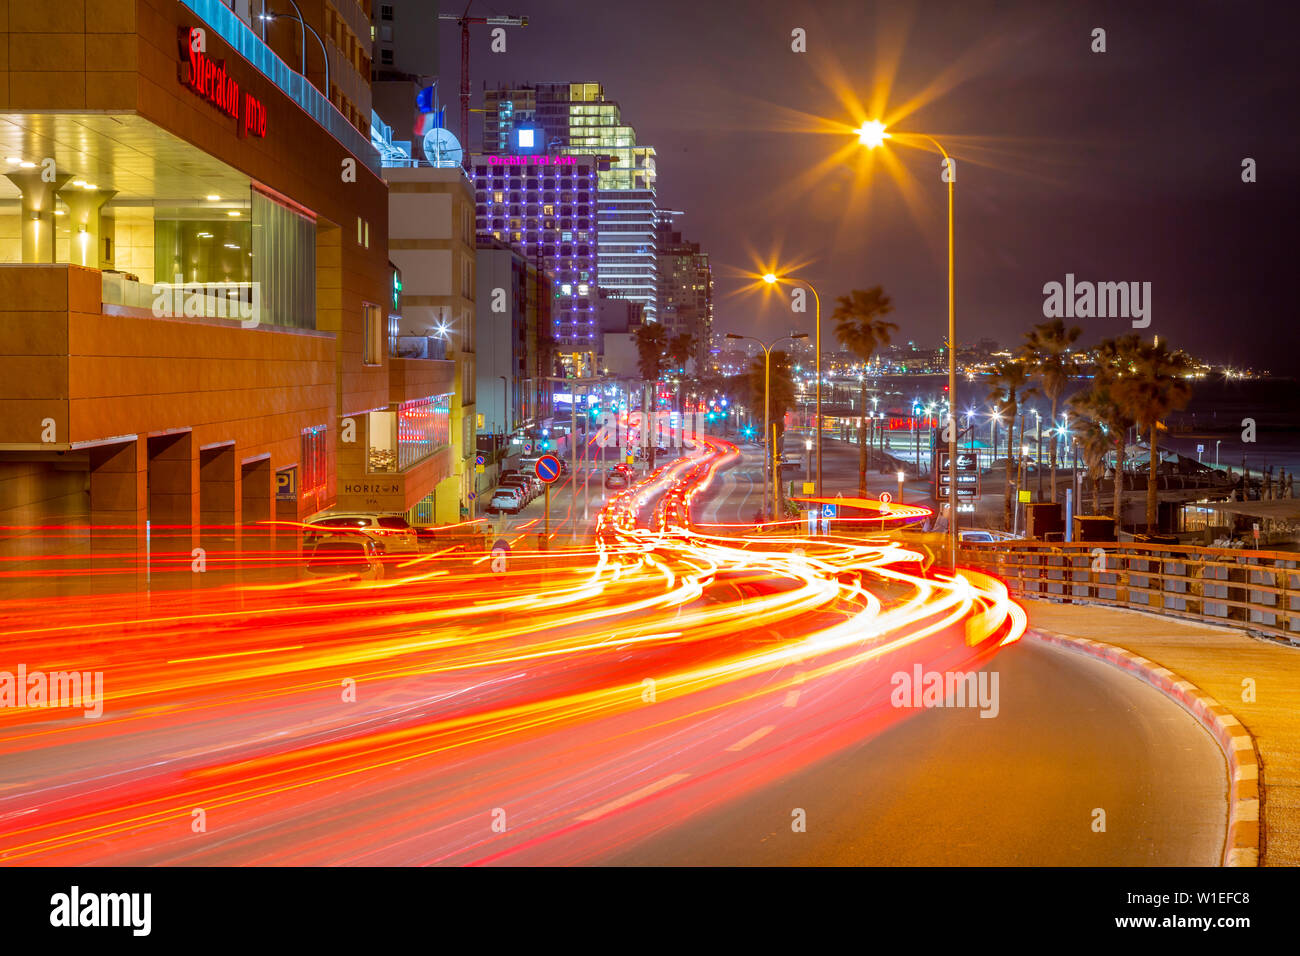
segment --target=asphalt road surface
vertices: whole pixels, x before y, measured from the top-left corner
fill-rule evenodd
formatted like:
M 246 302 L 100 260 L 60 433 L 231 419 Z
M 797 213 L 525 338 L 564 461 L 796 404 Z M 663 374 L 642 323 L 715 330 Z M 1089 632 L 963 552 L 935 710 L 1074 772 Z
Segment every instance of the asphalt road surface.
M 1219 865 L 1227 824 L 1226 764 L 1215 743 L 1188 714 L 1155 690 L 1110 666 L 1067 651 L 1024 640 L 1002 652 L 990 666 L 999 672 L 1000 712 L 994 719 L 981 718 L 975 709 L 923 709 L 882 734 L 756 793 L 692 818 L 604 861 L 618 865 L 1018 865 L 1081 866 Z M 806 832 L 792 830 L 794 809 L 805 810 Z M 1093 831 L 1096 809 L 1105 811 L 1105 832 Z

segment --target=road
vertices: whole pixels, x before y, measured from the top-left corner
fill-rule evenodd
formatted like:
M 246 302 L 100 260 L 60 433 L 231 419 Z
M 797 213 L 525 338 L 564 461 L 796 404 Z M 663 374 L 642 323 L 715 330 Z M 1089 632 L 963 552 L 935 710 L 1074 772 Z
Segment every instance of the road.
M 731 445 L 710 439 L 695 456 L 662 466 L 645 483 L 611 496 L 597 518 L 596 547 L 568 554 L 491 556 L 441 554 L 414 556 L 377 582 L 330 579 L 178 592 L 6 605 L 12 660 L 104 675 L 104 714 L 88 720 L 67 709 L 0 708 L 0 861 L 24 864 L 556 864 L 669 859 L 684 846 L 664 836 L 687 832 L 715 808 L 731 807 L 733 829 L 719 826 L 714 862 L 742 862 L 801 780 L 810 788 L 797 804 L 818 820 L 875 840 L 855 794 L 894 796 L 875 812 L 903 819 L 916 787 L 932 787 L 926 808 L 980 780 L 999 806 L 964 808 L 991 840 L 1010 833 L 1016 805 L 1009 798 L 1041 761 L 1104 774 L 1110 788 L 1079 791 L 1111 802 L 1113 844 L 1140 842 L 1154 822 L 1132 822 L 1144 798 L 1156 816 L 1169 814 L 1169 792 L 1136 790 L 1098 753 L 1141 756 L 1159 781 L 1186 782 L 1152 754 L 1173 736 L 1155 701 L 1019 643 L 1026 619 L 999 582 L 978 573 L 924 574 L 920 555 L 889 541 L 773 539 L 692 526 L 684 516 L 739 456 Z M 898 705 L 890 689 L 899 674 L 973 674 L 987 665 L 1008 673 L 989 721 L 975 708 L 928 712 Z M 1207 798 L 1192 802 L 1175 844 L 1210 853 L 1187 832 L 1212 831 Z M 1063 782 L 1033 807 L 1067 827 L 1073 810 L 1053 804 L 1069 789 Z M 944 845 L 918 836 L 914 859 L 943 862 Z M 1021 748 L 1023 767 L 995 747 L 961 745 L 985 737 Z M 1060 837 L 1055 824 L 1020 844 L 1028 854 Z M 834 854 L 820 833 L 805 846 L 826 861 Z M 1203 774 L 1194 754 L 1184 763 L 1189 779 Z M 938 774 L 946 755 L 960 773 Z
M 676 826 L 602 861 L 617 865 L 1020 866 L 1215 866 L 1220 864 L 1227 821 L 1226 764 L 1214 742 L 1186 712 L 1153 689 L 1107 664 L 1044 645 L 1022 642 L 997 657 L 1001 705 L 997 719 L 983 719 L 972 709 L 929 709 L 792 777 Z M 792 830 L 793 808 L 806 811 L 806 832 Z M 1095 809 L 1105 811 L 1105 832 L 1093 831 Z

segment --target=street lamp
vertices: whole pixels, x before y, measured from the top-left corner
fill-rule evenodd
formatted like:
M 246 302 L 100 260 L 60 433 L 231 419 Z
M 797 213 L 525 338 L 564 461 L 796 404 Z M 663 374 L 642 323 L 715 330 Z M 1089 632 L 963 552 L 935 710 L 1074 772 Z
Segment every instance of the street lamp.
M 815 490 L 818 497 L 822 496 L 822 377 L 821 364 L 822 360 L 821 335 L 820 298 L 814 286 L 806 280 L 798 277 L 780 276 L 770 272 L 763 276 L 763 281 L 770 285 L 776 284 L 780 279 L 805 286 L 814 296 L 815 308 L 815 373 L 816 377 L 815 392 L 815 432 L 816 465 Z
M 299 8 L 294 0 L 287 0 L 294 9 L 296 16 L 269 11 L 259 14 L 259 19 L 265 22 L 271 22 L 283 16 L 292 20 L 296 20 L 302 29 L 300 54 L 301 60 L 301 74 L 306 80 L 305 36 L 307 31 L 310 31 L 320 45 L 324 62 L 325 82 L 325 95 L 328 100 L 330 95 L 329 59 L 323 42 L 315 30 L 305 23 Z
M 944 147 L 933 137 L 926 134 L 913 134 L 932 143 L 943 156 L 948 197 L 948 304 L 949 322 L 948 335 L 949 387 L 948 443 L 949 449 L 949 539 L 952 567 L 956 565 L 958 534 L 957 507 L 957 438 L 952 409 L 956 407 L 957 398 L 956 379 L 954 198 L 955 167 Z M 884 123 L 878 120 L 864 121 L 856 132 L 860 143 L 869 149 L 883 146 L 885 140 L 891 138 Z
M 807 333 L 793 333 L 766 344 L 756 337 L 727 333 L 726 338 L 735 340 L 748 339 L 758 342 L 764 352 L 765 360 L 764 408 L 764 442 L 772 441 L 764 458 L 764 468 L 766 476 L 775 452 L 775 443 L 770 436 L 770 362 L 771 352 L 776 344 L 787 339 L 795 340 L 808 338 Z M 773 469 L 769 482 L 765 477 L 763 506 L 765 517 L 768 512 L 768 489 L 770 485 L 773 493 L 773 511 L 779 498 L 776 485 L 780 473 Z

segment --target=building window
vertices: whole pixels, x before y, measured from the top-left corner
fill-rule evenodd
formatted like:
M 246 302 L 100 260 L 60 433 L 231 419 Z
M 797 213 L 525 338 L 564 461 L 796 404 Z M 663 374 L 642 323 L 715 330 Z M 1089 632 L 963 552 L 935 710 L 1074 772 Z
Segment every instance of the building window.
M 304 429 L 301 436 L 302 468 L 300 494 L 304 496 L 324 493 L 327 481 L 327 433 L 324 425 L 312 428 Z
M 368 415 L 368 471 L 373 472 L 393 472 L 406 469 L 449 443 L 450 409 L 450 395 L 441 395 L 425 399 L 406 402 L 394 409 L 372 412 Z
M 394 60 L 393 57 L 393 51 L 390 49 L 381 49 L 380 54 L 380 61 L 382 65 L 393 65 Z
M 393 7 L 390 5 L 380 5 L 380 20 L 393 21 Z
M 378 306 L 366 304 L 363 309 L 363 364 L 373 366 L 382 365 L 383 345 L 386 331 L 381 320 L 381 313 Z

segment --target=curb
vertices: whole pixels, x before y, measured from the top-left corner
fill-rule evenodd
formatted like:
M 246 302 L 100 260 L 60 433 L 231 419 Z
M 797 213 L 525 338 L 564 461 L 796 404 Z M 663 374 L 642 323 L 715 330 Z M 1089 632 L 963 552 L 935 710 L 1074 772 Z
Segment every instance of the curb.
M 1227 839 L 1222 864 L 1231 867 L 1253 867 L 1259 865 L 1260 845 L 1263 834 L 1260 819 L 1262 796 L 1259 785 L 1259 758 L 1254 738 L 1235 716 L 1217 701 L 1171 671 L 1152 661 L 1117 646 L 1087 639 L 1071 637 L 1038 628 L 1029 628 L 1028 635 L 1053 645 L 1095 657 L 1126 671 L 1161 692 L 1181 706 L 1215 738 L 1227 762 L 1230 779 L 1229 797 L 1230 809 Z

